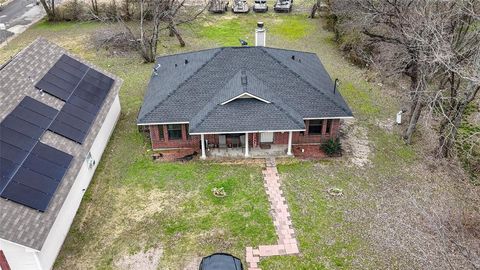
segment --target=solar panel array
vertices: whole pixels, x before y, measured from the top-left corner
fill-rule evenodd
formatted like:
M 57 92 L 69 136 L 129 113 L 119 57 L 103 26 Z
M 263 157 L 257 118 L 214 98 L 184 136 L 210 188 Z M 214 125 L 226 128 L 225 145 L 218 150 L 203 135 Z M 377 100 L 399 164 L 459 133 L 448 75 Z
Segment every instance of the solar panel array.
M 83 143 L 93 122 L 112 86 L 114 81 L 113 79 L 105 75 L 64 54 L 57 62 L 36 85 L 36 88 L 40 89 L 66 102 L 58 116 L 51 125 L 49 129 L 54 132 L 81 144 Z
M 40 142 L 40 138 L 47 129 L 81 144 L 85 141 L 86 136 L 113 84 L 114 80 L 107 76 L 66 55 L 62 55 L 61 57 L 42 79 L 34 86 L 66 102 L 59 111 L 32 98 L 26 96 L 17 106 L 0 124 L 0 177 L 0 197 L 16 202 L 41 211 L 46 210 L 57 188 L 68 169 L 73 157 L 68 154 Z
M 54 193 L 66 172 L 73 157 L 66 153 L 39 142 L 41 135 L 47 130 L 58 114 L 57 110 L 29 97 L 25 97 L 17 106 L 0 124 L 0 158 L 1 162 L 0 195 L 2 197 L 41 211 L 45 211 Z

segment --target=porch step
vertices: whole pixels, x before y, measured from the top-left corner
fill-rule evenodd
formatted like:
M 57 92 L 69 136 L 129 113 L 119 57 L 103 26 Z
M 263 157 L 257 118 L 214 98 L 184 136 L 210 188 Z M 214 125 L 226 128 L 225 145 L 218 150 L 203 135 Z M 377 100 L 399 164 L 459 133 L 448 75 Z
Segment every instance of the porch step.
M 267 158 L 266 159 L 266 167 L 274 167 L 276 166 L 276 162 L 274 157 L 269 157 Z

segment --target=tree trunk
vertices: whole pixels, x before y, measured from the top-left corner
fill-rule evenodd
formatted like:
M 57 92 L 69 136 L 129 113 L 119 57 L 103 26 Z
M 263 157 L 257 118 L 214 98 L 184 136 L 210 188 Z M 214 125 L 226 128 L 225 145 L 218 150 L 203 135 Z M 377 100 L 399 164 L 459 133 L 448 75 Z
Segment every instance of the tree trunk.
M 55 4 L 55 0 L 51 0 L 51 5 L 52 15 L 52 19 L 54 20 L 56 19 Z
M 312 7 L 309 17 L 310 18 L 315 18 L 315 15 L 319 7 L 319 1 L 317 1 Z
M 93 13 L 96 15 L 98 15 L 98 5 L 97 0 L 91 0 L 91 4 Z
M 50 3 L 53 5 L 49 5 L 47 2 L 47 0 L 40 0 L 41 3 L 45 10 L 47 14 L 47 17 L 49 21 L 54 21 L 55 19 L 55 13 L 54 0 L 50 0 Z
M 455 105 L 448 114 L 445 119 L 442 120 L 439 131 L 440 135 L 439 139 L 439 143 L 436 150 L 436 156 L 439 158 L 446 158 L 452 156 L 452 151 L 456 141 L 456 137 L 467 106 L 474 100 L 480 90 L 480 86 L 478 86 L 472 82 L 468 87 L 466 91 L 465 99 L 459 102 L 455 102 Z
M 129 20 L 131 19 L 130 6 L 130 0 L 124 0 L 124 18 L 125 20 Z
M 440 133 L 439 144 L 436 151 L 436 156 L 439 158 L 446 158 L 451 157 L 453 148 L 454 146 L 456 137 L 466 108 L 466 104 L 462 103 L 456 108 L 455 115 L 450 123 L 447 119 L 443 124 L 440 129 Z
M 409 119 L 409 123 L 405 131 L 403 136 L 405 141 L 407 144 L 411 144 L 413 134 L 416 129 L 417 124 L 424 106 L 423 102 L 417 98 L 412 104 L 411 109 L 412 113 L 410 115 Z
M 177 40 L 178 40 L 181 47 L 185 47 L 186 44 L 176 27 L 172 24 L 169 27 L 170 33 L 171 33 L 176 36 Z

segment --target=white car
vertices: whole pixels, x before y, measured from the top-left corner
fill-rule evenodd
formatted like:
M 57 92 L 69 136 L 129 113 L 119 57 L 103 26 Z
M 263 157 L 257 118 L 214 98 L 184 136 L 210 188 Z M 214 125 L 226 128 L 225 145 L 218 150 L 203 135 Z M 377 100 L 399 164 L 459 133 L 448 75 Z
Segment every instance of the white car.
M 274 6 L 274 10 L 277 12 L 290 12 L 292 9 L 293 0 L 277 0 L 276 4 Z
M 268 8 L 266 0 L 255 0 L 253 8 L 254 12 L 267 12 L 268 10 Z
M 232 11 L 235 13 L 248 13 L 249 11 L 249 7 L 246 0 L 235 0 L 232 7 Z

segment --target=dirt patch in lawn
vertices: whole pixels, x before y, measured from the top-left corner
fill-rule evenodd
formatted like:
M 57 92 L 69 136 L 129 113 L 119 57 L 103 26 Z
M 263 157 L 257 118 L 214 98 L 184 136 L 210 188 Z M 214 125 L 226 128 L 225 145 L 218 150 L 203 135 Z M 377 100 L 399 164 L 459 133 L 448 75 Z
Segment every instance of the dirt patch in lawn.
M 480 265 L 480 227 L 478 227 L 480 198 L 477 189 L 473 187 L 466 181 L 460 181 L 466 177 L 460 169 L 446 161 L 431 160 L 432 164 L 426 159 L 408 166 L 403 166 L 399 173 L 393 168 L 375 183 L 376 188 L 367 193 L 359 194 L 355 199 L 359 205 L 369 205 L 373 207 L 363 207 L 350 215 L 358 217 L 365 222 L 367 229 L 360 232 L 365 239 L 369 239 L 375 252 L 358 257 L 361 265 L 368 263 L 364 260 L 368 256 L 375 261 L 401 269 L 414 267 L 420 269 L 478 269 Z M 458 181 L 452 181 L 456 176 Z
M 183 269 L 184 270 L 198 270 L 200 262 L 201 262 L 202 258 L 200 257 L 192 257 L 189 262 Z
M 371 152 L 367 133 L 367 129 L 359 125 L 357 125 L 355 120 L 347 120 L 342 127 L 343 134 L 347 134 L 343 141 L 344 149 L 352 164 L 359 167 L 364 167 L 370 164 L 369 156 Z
M 166 211 L 170 211 L 177 212 L 181 210 L 179 204 L 187 198 L 191 197 L 193 195 L 186 193 L 182 193 L 182 194 L 155 189 L 147 192 L 143 192 L 137 189 L 131 190 L 125 189 L 121 191 L 125 193 L 122 195 L 130 200 L 133 196 L 136 201 L 136 207 L 134 210 L 130 209 L 125 209 L 129 212 L 128 217 L 134 221 L 139 222 L 146 218 L 153 216 L 154 214 Z M 130 196 L 126 195 L 129 194 Z
M 146 251 L 139 252 L 132 255 L 125 255 L 119 259 L 114 263 L 115 267 L 122 270 L 132 270 L 136 269 L 149 270 L 156 270 L 159 264 L 161 257 L 163 253 L 163 248 L 157 247 L 158 248 L 153 248 Z

